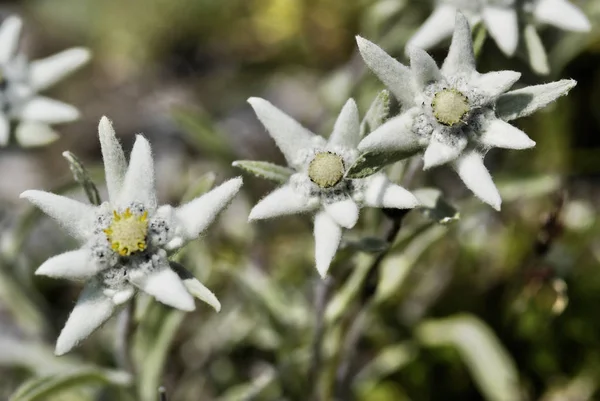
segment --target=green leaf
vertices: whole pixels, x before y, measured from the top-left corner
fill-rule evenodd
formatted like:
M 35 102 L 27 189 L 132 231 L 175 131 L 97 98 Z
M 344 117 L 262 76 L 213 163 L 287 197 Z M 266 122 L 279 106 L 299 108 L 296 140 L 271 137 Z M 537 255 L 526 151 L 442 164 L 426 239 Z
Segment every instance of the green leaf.
M 531 177 L 519 179 L 514 179 L 503 181 L 502 180 L 498 181 L 497 186 L 500 194 L 504 202 L 510 202 L 522 199 L 528 199 L 545 196 L 558 191 L 562 184 L 562 181 L 560 177 L 556 175 L 541 175 L 536 177 Z
M 529 63 L 533 71 L 541 75 L 548 75 L 550 71 L 547 54 L 543 45 L 543 43 L 537 32 L 536 27 L 528 23 L 524 30 L 524 37 L 527 50 L 527 55 Z
M 91 179 L 87 171 L 81 162 L 73 153 L 69 151 L 65 151 L 62 155 L 68 161 L 70 169 L 76 182 L 80 184 L 83 188 L 87 196 L 89 201 L 94 205 L 100 205 L 102 202 L 98 191 L 95 185 Z
M 216 400 L 220 401 L 253 400 L 262 395 L 263 395 L 273 389 L 277 376 L 277 372 L 270 366 L 262 372 L 257 378 L 247 383 L 237 385 L 227 390 L 224 395 L 223 395 Z M 274 399 L 274 397 L 268 397 L 265 399 Z
M 206 193 L 212 189 L 214 185 L 216 178 L 216 174 L 213 172 L 207 172 L 198 178 L 195 182 L 190 185 L 187 190 L 182 197 L 182 203 L 188 202 Z
M 460 214 L 454 207 L 445 201 L 440 190 L 433 188 L 423 188 L 413 191 L 413 193 L 423 205 L 420 209 L 425 216 L 435 222 L 441 224 L 448 224 L 459 220 Z
M 380 238 L 374 237 L 365 237 L 357 241 L 350 241 L 346 242 L 346 246 L 353 249 L 368 253 L 379 253 L 385 251 L 390 246 L 387 242 Z
M 234 158 L 233 153 L 229 144 L 226 140 L 226 136 L 217 129 L 213 124 L 209 116 L 203 112 L 193 112 L 189 110 L 176 109 L 172 112 L 172 116 L 175 121 L 182 129 L 186 139 L 201 152 L 212 156 L 216 159 L 227 160 L 231 160 Z
M 409 342 L 403 342 L 385 347 L 369 362 L 356 374 L 356 385 L 363 387 L 372 387 L 377 383 L 386 377 L 396 372 L 414 360 L 417 354 L 417 350 L 414 343 Z M 367 393 L 365 390 L 360 393 Z
M 358 179 L 367 177 L 376 173 L 388 165 L 392 164 L 412 156 L 418 152 L 418 150 L 410 152 L 368 152 L 360 155 L 352 166 L 348 170 L 345 177 L 352 179 Z
M 390 111 L 391 97 L 389 90 L 382 90 L 373 101 L 360 126 L 361 137 L 365 136 L 379 127 L 389 118 Z
M 232 163 L 232 166 L 239 168 L 258 177 L 276 182 L 282 184 L 286 182 L 294 172 L 292 169 L 267 162 L 247 160 L 240 160 Z

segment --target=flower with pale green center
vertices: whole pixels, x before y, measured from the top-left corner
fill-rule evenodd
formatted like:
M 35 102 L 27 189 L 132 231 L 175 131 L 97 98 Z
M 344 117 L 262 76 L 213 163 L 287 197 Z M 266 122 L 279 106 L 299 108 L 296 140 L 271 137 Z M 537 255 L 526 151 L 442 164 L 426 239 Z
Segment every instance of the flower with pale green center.
M 409 191 L 389 181 L 382 172 L 364 179 L 351 179 L 346 176 L 348 170 L 358 157 L 357 145 L 360 140 L 360 126 L 358 110 L 355 102 L 351 99 L 346 103 L 336 121 L 333 131 L 328 140 L 313 133 L 267 101 L 259 98 L 250 98 L 249 102 L 259 118 L 284 155 L 288 164 L 295 172 L 286 183 L 263 198 L 251 211 L 249 220 L 257 220 L 279 216 L 310 212 L 315 212 L 314 225 L 316 269 L 322 277 L 325 277 L 341 241 L 343 228 L 349 229 L 354 227 L 359 217 L 359 209 L 364 206 L 370 207 L 407 209 L 415 207 L 420 203 Z M 385 124 L 377 130 L 392 132 L 397 128 L 394 124 Z
M 407 48 L 418 47 L 426 50 L 432 48 L 447 38 L 451 36 L 454 28 L 454 16 L 458 10 L 463 12 L 473 26 L 482 22 L 503 53 L 509 56 L 513 56 L 517 49 L 521 36 L 526 38 L 526 48 L 530 54 L 529 58 L 536 72 L 548 74 L 546 55 L 536 30 L 536 24 L 548 24 L 567 31 L 582 32 L 590 32 L 591 24 L 589 20 L 581 10 L 568 0 L 436 0 L 433 12 L 412 37 L 407 44 Z M 537 51 L 544 52 L 540 56 L 544 61 L 533 60 Z M 523 28 L 523 36 L 519 33 Z
M 99 134 L 104 163 L 109 200 L 98 206 L 89 205 L 69 198 L 38 190 L 26 190 L 20 197 L 27 199 L 56 221 L 82 244 L 80 248 L 50 258 L 37 269 L 36 275 L 87 281 L 86 285 L 57 341 L 56 354 L 62 356 L 99 327 L 139 290 L 149 294 L 164 304 L 186 311 L 195 310 L 193 295 L 206 302 L 218 311 L 221 306 L 215 295 L 197 280 L 183 267 L 168 260 L 168 253 L 175 251 L 189 241 L 196 239 L 214 220 L 238 192 L 242 184 L 242 178 L 231 179 L 209 192 L 179 207 L 157 206 L 153 161 L 150 145 L 143 136 L 138 135 L 131 153 L 129 165 L 109 120 L 104 116 L 99 123 Z
M 9 143 L 11 131 L 11 122 L 17 122 L 14 133 L 16 142 L 23 146 L 42 146 L 54 141 L 58 136 L 49 125 L 73 121 L 79 118 L 79 112 L 74 106 L 36 94 L 48 88 L 85 64 L 90 58 L 90 51 L 84 48 L 72 48 L 43 59 L 28 62 L 25 56 L 17 51 L 22 23 L 21 19 L 14 15 L 5 19 L 0 26 L 0 146 L 4 146 Z
M 401 113 L 386 124 L 396 124 L 397 129 L 391 132 L 375 131 L 362 140 L 358 147 L 361 152 L 385 153 L 390 152 L 413 152 L 423 150 L 424 168 L 427 169 L 447 163 L 451 164 L 467 187 L 478 197 L 499 211 L 502 200 L 482 160 L 490 148 L 527 149 L 536 145 L 526 134 L 508 122 L 529 115 L 566 94 L 577 83 L 572 80 L 565 80 L 508 91 L 520 77 L 519 72 L 501 71 L 481 74 L 476 71 L 470 28 L 466 18 L 461 13 L 457 13 L 454 34 L 448 55 L 440 69 L 432 58 L 423 50 L 414 47 L 410 52 L 411 64 L 410 68 L 397 61 L 376 45 L 361 37 L 357 37 L 358 47 L 365 62 L 397 98 L 401 106 Z

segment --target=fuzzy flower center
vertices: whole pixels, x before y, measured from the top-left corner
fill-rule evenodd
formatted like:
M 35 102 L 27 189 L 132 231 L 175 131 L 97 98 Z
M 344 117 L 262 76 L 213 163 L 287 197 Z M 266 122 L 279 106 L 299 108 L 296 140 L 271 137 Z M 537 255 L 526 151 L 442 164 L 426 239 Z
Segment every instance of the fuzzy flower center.
M 463 121 L 463 119 L 470 110 L 468 100 L 466 96 L 458 90 L 452 88 L 442 90 L 436 93 L 431 104 L 434 116 L 439 123 L 448 126 L 453 126 Z
M 145 211 L 141 214 L 133 214 L 128 207 L 123 213 L 119 213 L 113 210 L 113 218 L 111 223 L 108 228 L 103 231 L 111 245 L 111 248 L 122 256 L 128 256 L 135 252 L 142 251 L 147 247 L 146 243 L 148 224 L 147 216 L 149 212 Z
M 344 175 L 344 166 L 343 159 L 335 153 L 329 152 L 321 152 L 316 154 L 312 161 L 310 162 L 308 170 L 308 175 L 312 182 L 313 182 L 322 188 L 331 188 L 340 182 Z

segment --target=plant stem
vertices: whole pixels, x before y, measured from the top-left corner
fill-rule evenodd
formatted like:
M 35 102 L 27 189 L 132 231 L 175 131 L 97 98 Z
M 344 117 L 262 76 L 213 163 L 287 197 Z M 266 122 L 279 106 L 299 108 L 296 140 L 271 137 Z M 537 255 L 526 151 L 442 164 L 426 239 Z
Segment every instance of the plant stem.
M 320 401 L 319 390 L 319 381 L 318 379 L 321 368 L 322 360 L 322 345 L 324 334 L 324 315 L 331 287 L 332 287 L 332 280 L 329 276 L 323 279 L 318 278 L 318 281 L 315 286 L 314 302 L 316 314 L 315 315 L 315 332 L 312 345 L 312 355 L 311 362 L 308 374 L 308 384 L 313 386 L 312 395 L 314 401 Z
M 130 350 L 131 337 L 134 329 L 134 311 L 135 305 L 132 299 L 127 305 L 119 314 L 117 324 L 114 355 L 117 365 L 122 369 L 133 374 L 134 372 L 134 366 Z

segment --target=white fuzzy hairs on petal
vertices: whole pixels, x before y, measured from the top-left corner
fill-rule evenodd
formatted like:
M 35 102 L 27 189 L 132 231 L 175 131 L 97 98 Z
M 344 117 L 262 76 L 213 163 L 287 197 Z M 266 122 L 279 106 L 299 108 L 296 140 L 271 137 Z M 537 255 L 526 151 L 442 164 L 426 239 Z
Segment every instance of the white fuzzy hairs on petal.
M 386 175 L 382 173 L 378 173 L 368 178 L 367 188 L 365 192 L 364 202 L 366 206 L 372 207 L 383 208 L 411 209 L 420 205 L 420 201 L 410 192 L 404 188 L 389 181 Z
M 37 96 L 25 103 L 19 112 L 19 116 L 21 119 L 39 122 L 43 122 L 49 124 L 56 124 L 74 121 L 80 117 L 79 111 L 73 106 L 60 101 L 41 96 Z
M 33 88 L 38 91 L 45 89 L 51 86 L 76 70 L 88 62 L 91 58 L 91 54 L 89 50 L 84 48 L 71 48 L 58 53 L 43 59 L 34 61 L 30 64 L 29 77 L 30 83 Z
M 104 165 L 106 183 L 110 202 L 115 202 L 122 187 L 127 169 L 127 162 L 122 148 L 117 138 L 111 122 L 105 115 L 100 120 L 98 127 L 99 138 Z
M 432 48 L 444 40 L 452 35 L 455 21 L 456 7 L 445 4 L 439 4 L 429 17 L 421 26 L 408 42 L 406 46 L 407 51 L 414 47 L 420 48 L 426 50 Z
M 519 41 L 519 27 L 517 15 L 517 10 L 513 7 L 492 6 L 490 5 L 483 8 L 483 20 L 491 35 L 503 53 L 509 56 L 514 55 Z
M 300 193 L 290 184 L 286 184 L 276 189 L 258 202 L 251 211 L 249 216 L 249 220 L 260 220 L 280 216 L 302 213 L 314 210 L 315 206 L 304 195 Z
M 185 311 L 191 311 L 195 310 L 195 306 L 193 298 L 187 290 L 178 275 L 168 266 L 168 262 L 165 261 L 164 265 L 157 270 L 148 272 L 144 269 L 130 269 L 128 276 L 128 281 L 139 289 L 152 296 L 163 304 Z
M 90 278 L 97 274 L 99 270 L 98 266 L 92 261 L 91 255 L 89 249 L 80 249 L 57 255 L 48 259 L 36 270 L 35 274 L 40 275 L 57 278 L 64 278 L 76 280 L 81 280 Z
M 508 123 L 499 119 L 494 119 L 488 123 L 479 140 L 485 147 L 492 147 L 508 149 L 526 149 L 534 147 L 537 144 L 527 136 L 524 132 Z
M 0 26 L 0 64 L 4 64 L 14 57 L 19 44 L 19 39 L 22 26 L 22 21 L 19 17 L 11 16 L 4 20 Z
M 487 169 L 483 163 L 483 155 L 475 151 L 470 151 L 465 153 L 454 162 L 454 167 L 460 177 L 467 187 L 480 199 L 484 202 L 490 205 L 495 209 L 499 211 L 501 206 L 502 201 L 499 193 Z
M 471 34 L 471 29 L 467 18 L 461 13 L 457 11 L 455 18 L 455 23 L 453 36 L 449 51 L 442 67 L 442 71 L 446 76 L 459 75 L 468 75 L 475 71 L 475 59 Z
M 172 269 L 180 278 L 183 282 L 184 285 L 190 294 L 206 303 L 212 307 L 218 312 L 221 310 L 221 305 L 215 294 L 211 291 L 198 280 L 186 269 L 181 265 L 172 261 L 170 265 Z
M 137 135 L 131 154 L 128 168 L 124 178 L 122 187 L 118 197 L 117 206 L 127 207 L 131 202 L 139 202 L 152 212 L 156 209 L 157 205 L 154 166 L 150 143 L 141 135 Z
M 316 214 L 314 222 L 315 252 L 315 258 L 316 268 L 322 278 L 326 276 L 332 261 L 336 253 L 342 238 L 342 230 L 326 212 L 320 212 Z
M 359 206 L 350 198 L 349 198 L 333 203 L 327 203 L 323 205 L 324 209 L 331 218 L 340 226 L 349 229 L 353 228 L 357 223 L 359 215 Z
M 360 139 L 360 124 L 358 108 L 356 103 L 353 99 L 349 99 L 342 109 L 337 119 L 332 133 L 328 141 L 328 146 L 341 146 L 346 148 L 355 149 Z
M 536 21 L 552 25 L 564 30 L 579 32 L 588 32 L 592 29 L 590 21 L 582 11 L 568 0 L 541 0 L 537 2 L 533 13 Z

